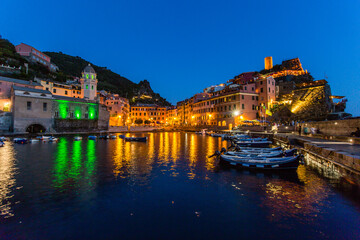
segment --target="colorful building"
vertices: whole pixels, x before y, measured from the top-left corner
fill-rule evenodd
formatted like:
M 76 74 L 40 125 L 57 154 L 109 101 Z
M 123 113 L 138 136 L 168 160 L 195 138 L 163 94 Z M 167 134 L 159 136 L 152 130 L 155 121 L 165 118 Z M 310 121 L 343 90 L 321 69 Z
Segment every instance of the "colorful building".
M 19 44 L 20 45 L 15 46 L 15 48 L 18 54 L 26 58 L 30 61 L 32 62 L 36 62 L 46 66 L 50 69 L 49 70 L 54 72 L 58 70 L 58 67 L 55 65 L 51 63 L 51 58 L 45 54 L 31 46 L 23 43 Z
M 155 104 L 138 104 L 134 106 L 131 106 L 130 117 L 132 123 L 134 123 L 138 120 L 142 120 L 144 124 L 146 120 L 147 123 L 160 124 L 166 124 L 166 118 L 167 120 L 166 111 L 166 107 L 162 107 Z

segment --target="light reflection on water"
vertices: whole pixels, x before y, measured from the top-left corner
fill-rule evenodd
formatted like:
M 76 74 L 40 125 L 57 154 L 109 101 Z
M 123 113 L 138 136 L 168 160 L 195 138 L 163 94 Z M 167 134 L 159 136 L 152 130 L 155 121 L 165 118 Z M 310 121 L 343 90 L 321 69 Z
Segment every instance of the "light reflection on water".
M 4 147 L 0 148 L 1 153 L 0 154 L 0 212 L 1 216 L 5 217 L 5 218 L 13 216 L 12 205 L 11 199 L 13 198 L 14 194 L 13 190 L 16 183 L 16 173 L 17 169 L 15 163 L 15 154 L 10 143 L 6 143 Z
M 257 225 L 267 228 L 273 227 L 279 235 L 288 236 L 282 229 L 297 229 L 300 225 L 304 231 L 316 235 L 313 229 L 314 225 L 323 232 L 330 231 L 325 225 L 337 225 L 337 218 L 342 218 L 342 211 L 353 219 L 353 223 L 346 225 L 349 230 L 359 221 L 359 206 L 354 199 L 344 200 L 342 194 L 325 180 L 304 166 L 300 166 L 296 172 L 288 173 L 248 172 L 218 165 L 217 159 L 207 157 L 228 144 L 220 138 L 216 138 L 189 133 L 171 132 L 137 134 L 148 137 L 148 143 L 126 142 L 122 139 L 89 141 L 85 136 L 82 141 L 73 141 L 72 137 L 61 137 L 57 144 L 14 145 L 10 143 L 0 150 L 0 202 L 1 218 L 12 224 L 39 215 L 36 223 L 47 225 L 47 212 L 52 212 L 51 221 L 57 224 L 65 224 L 62 214 L 59 209 L 68 208 L 67 212 L 76 212 L 80 221 L 90 220 L 96 222 L 97 217 L 103 219 L 104 224 L 111 225 L 107 220 L 112 212 L 127 223 L 124 213 L 133 204 L 133 208 L 140 207 L 139 211 L 154 203 L 166 212 L 180 216 L 190 208 L 195 217 L 204 219 L 208 215 L 209 221 L 221 224 L 235 222 L 251 228 Z M 203 223 L 192 223 L 200 229 L 206 228 L 211 232 L 210 222 Z M 172 207 L 174 203 L 184 204 L 178 209 L 166 209 L 169 202 Z M 100 206 L 107 201 L 111 201 L 109 213 Z M 177 223 L 192 221 L 186 217 L 180 217 Z M 162 221 L 160 216 L 158 225 L 167 224 L 167 220 Z M 189 206 L 200 201 L 195 210 Z M 266 237 L 254 231 L 255 237 Z M 20 226 L 16 226 L 17 230 L 26 231 Z M 150 211 L 153 216 L 161 213 Z M 95 211 L 100 208 L 97 214 L 87 211 Z M 74 227 L 71 231 L 76 231 L 77 221 Z M 335 232 L 324 234 L 329 237 Z M 188 226 L 194 232 L 200 231 Z M 39 155 L 43 161 L 36 160 Z M 139 227 L 143 224 L 139 218 Z M 55 227 L 52 231 L 61 231 Z M 161 202 L 166 198 L 166 204 Z M 248 216 L 245 222 L 243 216 Z M 216 238 L 216 234 L 209 237 Z

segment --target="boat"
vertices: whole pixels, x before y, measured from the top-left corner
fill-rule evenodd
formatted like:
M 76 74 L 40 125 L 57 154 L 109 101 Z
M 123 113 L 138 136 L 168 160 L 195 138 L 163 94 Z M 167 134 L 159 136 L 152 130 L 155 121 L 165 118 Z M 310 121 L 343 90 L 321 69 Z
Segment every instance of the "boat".
M 110 137 L 109 135 L 110 139 L 117 139 L 117 136 L 115 135 L 110 135 Z
M 243 141 L 268 141 L 268 139 L 266 138 L 244 138 L 240 139 L 236 139 L 234 140 L 235 142 L 240 141 L 240 142 Z
M 119 135 L 119 139 L 120 138 L 124 139 L 125 137 L 125 135 Z
M 4 142 L 0 141 L 0 147 L 3 147 L 5 145 Z
M 103 135 L 99 136 L 99 139 L 109 139 L 109 136 L 107 135 Z
M 23 144 L 25 144 L 29 141 L 25 138 L 15 138 L 13 139 L 14 143 Z
M 40 140 L 36 138 L 31 139 L 27 140 L 31 143 L 39 142 Z
M 8 138 L 4 137 L 0 137 L 0 140 L 1 142 L 8 141 Z
M 239 147 L 239 150 L 244 151 L 270 151 L 268 152 L 273 151 L 283 150 L 282 149 L 281 147 L 267 148 L 261 148 L 245 147 Z
M 269 141 L 239 141 L 235 142 L 236 145 L 242 147 L 250 147 L 265 148 L 269 147 L 269 145 L 273 142 Z
M 89 138 L 87 139 L 92 140 L 96 140 L 97 138 L 98 137 L 94 135 L 91 135 L 87 137 Z
M 141 142 L 145 142 L 147 141 L 147 137 L 124 137 L 124 140 L 127 141 L 132 141 Z
M 277 169 L 279 170 L 292 169 L 296 170 L 299 164 L 299 155 L 287 157 L 273 158 L 256 158 L 258 159 L 250 158 L 241 158 L 236 156 L 226 155 L 221 155 L 219 160 L 223 163 L 230 164 L 230 165 L 242 168 L 255 169 L 273 170 Z
M 36 138 L 42 141 L 49 141 L 51 137 L 52 136 L 37 136 Z
M 78 136 L 74 137 L 75 142 L 76 141 L 78 141 L 82 140 L 82 137 L 81 136 Z
M 49 142 L 58 142 L 58 138 L 54 137 L 50 137 Z
M 281 151 L 277 151 L 267 152 L 263 153 L 263 152 L 256 153 L 240 152 L 229 151 L 225 153 L 226 155 L 237 156 L 243 158 L 262 158 L 267 157 L 265 158 L 282 157 L 284 153 Z
M 227 152 L 223 150 L 220 152 L 224 152 L 224 154 L 228 155 L 237 156 L 243 158 L 270 158 L 286 156 L 285 157 L 293 156 L 296 154 L 297 150 L 298 149 L 293 149 L 282 151 L 283 150 L 276 151 L 264 152 L 258 151 L 260 152 L 249 152 L 227 151 Z

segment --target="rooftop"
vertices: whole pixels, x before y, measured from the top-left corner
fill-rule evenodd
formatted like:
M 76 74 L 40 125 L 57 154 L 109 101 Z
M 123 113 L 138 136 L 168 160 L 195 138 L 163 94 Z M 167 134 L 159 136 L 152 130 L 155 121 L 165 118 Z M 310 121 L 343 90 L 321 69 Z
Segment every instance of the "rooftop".
M 16 86 L 15 85 L 11 87 L 15 90 L 24 91 L 31 92 L 42 93 L 47 94 L 51 94 L 51 92 L 46 90 L 38 89 L 24 87 Z
M 0 81 L 4 81 L 9 82 L 20 84 L 35 86 L 40 86 L 42 85 L 36 82 L 32 82 L 24 80 L 17 79 L 11 78 L 0 76 Z

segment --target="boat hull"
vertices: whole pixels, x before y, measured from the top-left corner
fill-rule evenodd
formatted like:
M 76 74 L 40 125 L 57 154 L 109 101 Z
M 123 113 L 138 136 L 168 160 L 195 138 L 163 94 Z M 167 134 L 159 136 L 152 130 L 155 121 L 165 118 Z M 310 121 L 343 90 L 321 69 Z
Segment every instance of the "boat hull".
M 223 155 L 220 158 L 220 163 L 221 163 L 233 166 L 239 168 L 251 169 L 262 170 L 295 170 L 298 168 L 299 164 L 299 157 L 297 156 L 291 157 L 287 157 L 281 158 L 284 160 L 275 161 L 277 160 L 271 161 L 267 161 L 270 159 L 268 159 L 261 161 L 260 159 L 256 160 L 250 160 L 252 159 L 244 160 L 246 159 L 240 160 L 241 159 L 236 160 L 232 160 L 231 157 L 233 156 L 227 157 Z

